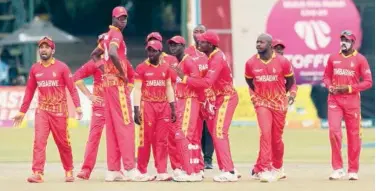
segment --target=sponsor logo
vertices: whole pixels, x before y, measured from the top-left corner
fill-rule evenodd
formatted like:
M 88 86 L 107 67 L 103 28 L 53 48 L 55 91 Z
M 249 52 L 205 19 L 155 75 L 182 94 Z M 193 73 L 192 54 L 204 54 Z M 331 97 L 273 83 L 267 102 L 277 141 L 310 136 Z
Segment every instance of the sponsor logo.
M 294 26 L 295 30 L 295 31 L 300 38 L 305 42 L 306 46 L 312 50 L 316 50 L 324 48 L 328 46 L 331 41 L 331 37 L 329 35 L 331 31 L 330 27 L 326 22 L 321 20 L 314 21 L 310 20 L 312 21 L 297 21 Z
M 56 73 L 54 72 L 52 72 L 53 77 L 56 77 Z
M 147 80 L 146 82 L 146 86 L 152 86 L 159 87 L 166 86 L 166 81 L 164 80 Z
M 337 107 L 336 105 L 328 105 L 330 106 L 328 107 L 333 109 Z
M 44 80 L 42 81 L 37 81 L 38 88 L 39 87 L 57 87 L 58 85 L 58 80 Z
M 334 70 L 334 75 L 343 76 L 354 76 L 355 72 L 356 71 L 346 69 L 336 68 Z
M 255 69 L 254 72 L 258 73 L 263 71 L 263 69 Z
M 43 76 L 44 73 L 38 73 L 34 76 L 39 77 Z
M 153 76 L 155 74 L 153 73 L 145 73 L 145 76 Z
M 260 76 L 256 76 L 256 81 L 261 82 L 273 82 L 278 81 L 278 75 L 262 75 Z
M 342 62 L 340 61 L 333 61 L 333 64 L 340 64 Z
M 199 64 L 198 67 L 200 72 L 208 69 L 208 65 L 206 64 Z

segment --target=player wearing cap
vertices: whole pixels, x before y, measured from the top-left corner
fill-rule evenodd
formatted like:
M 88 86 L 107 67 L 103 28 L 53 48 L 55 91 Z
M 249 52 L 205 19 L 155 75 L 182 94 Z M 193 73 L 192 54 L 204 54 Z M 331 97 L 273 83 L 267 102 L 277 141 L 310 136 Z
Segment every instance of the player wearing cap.
M 121 32 L 125 27 L 127 23 L 127 12 L 125 8 L 121 6 L 113 8 L 112 17 L 112 24 L 104 40 L 92 53 L 92 58 L 96 61 L 100 59 L 100 55 L 103 54 L 104 64 L 104 78 L 103 84 L 104 88 L 105 108 L 106 140 L 107 144 L 107 170 L 105 180 L 108 181 L 124 181 L 137 179 L 138 174 L 135 168 L 135 159 L 134 124 L 132 116 L 132 110 L 128 85 L 129 80 L 127 74 L 127 69 L 126 46 Z M 121 173 L 121 158 L 125 171 Z
M 182 83 L 186 83 L 195 88 L 207 88 L 211 87 L 216 95 L 214 120 L 208 120 L 208 126 L 212 136 L 219 168 L 222 171 L 220 175 L 214 177 L 214 181 L 221 182 L 237 181 L 238 177 L 234 167 L 231 155 L 228 134 L 229 129 L 238 101 L 238 95 L 233 85 L 232 72 L 224 54 L 218 47 L 219 43 L 219 38 L 217 34 L 211 31 L 208 31 L 198 36 L 199 44 L 199 49 L 207 55 L 209 60 L 208 63 L 208 71 L 204 78 L 196 78 L 185 75 L 180 68 L 176 67 L 174 69 L 182 80 Z
M 134 92 L 134 120 L 140 127 L 137 167 L 141 175 L 138 181 L 147 181 L 152 179 L 147 173 L 147 168 L 150 157 L 151 146 L 153 149 L 153 154 L 155 161 L 155 166 L 158 172 L 156 179 L 161 181 L 170 180 L 172 179 L 167 173 L 167 139 L 170 123 L 174 123 L 176 120 L 175 107 L 175 99 L 171 82 L 169 66 L 161 63 L 162 45 L 160 41 L 152 40 L 147 43 L 146 49 L 148 57 L 145 61 L 138 65 L 136 69 Z
M 81 91 L 92 103 L 92 114 L 91 119 L 90 130 L 88 140 L 86 146 L 84 157 L 84 161 L 82 165 L 81 170 L 77 175 L 77 177 L 85 180 L 89 179 L 92 171 L 95 165 L 100 141 L 102 132 L 105 122 L 104 96 L 103 83 L 103 78 L 104 62 L 103 57 L 99 62 L 95 62 L 91 59 L 75 72 L 73 78 L 77 86 Z M 83 79 L 92 76 L 94 80 L 93 88 L 93 92 L 90 92 L 86 86 Z M 133 81 L 133 70 L 131 64 L 127 61 L 127 74 L 129 81 Z M 107 34 L 105 32 L 99 36 L 98 40 L 98 44 L 102 43 L 102 42 Z
M 288 98 L 287 94 L 295 82 L 293 70 L 291 63 L 284 57 L 275 53 L 272 48 L 272 37 L 267 34 L 263 34 L 258 37 L 256 45 L 258 54 L 251 57 L 245 64 L 245 76 L 249 89 L 251 99 L 256 111 L 258 123 L 260 130 L 260 145 L 257 161 L 252 171 L 253 178 L 262 180 L 260 182 L 268 182 L 280 179 L 285 178 L 282 166 L 283 162 L 284 146 L 282 136 L 287 112 L 288 102 Z
M 201 155 L 200 142 L 196 143 L 197 137 L 201 136 L 202 129 L 198 129 L 197 125 L 197 121 L 199 117 L 200 105 L 198 98 L 198 91 L 184 83 L 180 77 L 179 78 L 173 70 L 171 73 L 171 78 L 175 83 L 175 94 L 177 105 L 177 121 L 170 132 L 169 137 L 171 141 L 169 142 L 175 142 L 177 149 L 175 154 L 179 158 L 181 158 L 184 167 L 189 166 L 188 168 L 183 168 L 186 172 L 174 177 L 174 181 L 201 181 L 203 177 L 199 174 L 202 169 L 199 166 L 199 159 Z M 191 77 L 199 77 L 200 73 L 199 72 L 198 66 L 188 54 L 185 54 L 185 39 L 180 36 L 175 36 L 168 40 L 169 50 L 173 56 L 175 56 L 179 62 L 173 67 L 180 67 L 184 74 Z M 188 158 L 183 158 L 185 157 L 178 154 L 187 150 Z
M 204 159 L 200 153 L 199 158 L 199 168 L 202 169 L 206 168 L 207 169 L 213 169 L 212 160 L 214 149 L 213 142 L 210 134 L 208 130 L 207 123 L 203 121 L 213 117 L 211 113 L 207 110 L 209 103 L 213 103 L 215 100 L 215 96 L 213 91 L 209 88 L 204 91 L 199 92 L 199 99 L 201 103 L 200 114 L 197 123 L 198 132 L 199 131 L 203 133 L 194 138 L 194 144 L 201 146 L 204 157 Z M 198 41 L 196 36 L 205 32 L 206 32 L 206 27 L 203 25 L 199 25 L 193 29 L 193 37 L 195 44 L 188 47 L 185 51 L 185 53 L 191 56 L 198 67 L 200 72 L 200 76 L 203 77 L 206 75 L 208 68 L 208 59 L 206 55 L 202 52 L 198 50 Z
M 332 165 L 333 171 L 329 178 L 331 180 L 335 180 L 343 178 L 345 176 L 345 172 L 343 168 L 343 164 L 341 151 L 342 143 L 342 133 L 341 122 L 343 118 L 346 125 L 348 149 L 348 174 L 349 180 L 358 180 L 359 159 L 361 148 L 361 131 L 360 127 L 361 115 L 360 92 L 364 91 L 372 87 L 372 77 L 368 62 L 366 58 L 356 50 L 354 49 L 354 45 L 356 38 L 352 32 L 347 30 L 342 32 L 340 36 L 341 40 L 340 52 L 330 55 L 328 60 L 323 79 L 325 86 L 329 89 L 328 104 L 328 111 L 329 133 L 332 155 Z
M 73 164 L 72 151 L 69 138 L 69 134 L 67 125 L 68 113 L 66 87 L 69 91 L 76 109 L 76 114 L 78 115 L 78 119 L 82 119 L 82 112 L 80 106 L 80 100 L 72 79 L 72 75 L 67 65 L 61 61 L 54 58 L 55 49 L 55 45 L 52 39 L 48 37 L 44 37 L 38 42 L 39 49 L 40 61 L 32 65 L 27 83 L 22 105 L 19 112 L 14 118 L 14 123 L 16 127 L 21 123 L 29 107 L 34 95 L 36 89 L 38 89 L 38 106 L 35 115 L 35 128 L 32 169 L 33 173 L 26 181 L 33 183 L 39 183 L 43 182 L 44 168 L 46 155 L 45 151 L 47 143 L 48 137 L 51 131 L 56 144 L 58 148 L 65 172 L 65 182 L 74 182 L 73 169 Z
M 281 55 L 284 55 L 284 51 L 286 47 L 282 40 L 278 39 L 273 39 L 272 43 L 272 47 L 275 52 Z M 298 87 L 297 86 L 295 82 L 288 93 L 289 95 L 289 105 L 292 105 L 295 101 L 295 99 Z

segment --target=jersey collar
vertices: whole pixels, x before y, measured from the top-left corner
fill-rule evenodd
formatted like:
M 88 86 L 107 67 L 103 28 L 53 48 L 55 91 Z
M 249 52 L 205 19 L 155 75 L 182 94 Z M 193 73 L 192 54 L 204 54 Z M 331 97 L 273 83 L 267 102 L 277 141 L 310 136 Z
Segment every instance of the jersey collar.
M 356 56 L 358 53 L 358 51 L 357 50 L 353 50 L 355 51 L 351 54 L 346 56 L 347 55 L 342 54 L 342 52 L 340 49 L 339 54 L 341 54 L 344 58 L 348 58 L 352 56 Z
M 111 25 L 110 24 L 109 29 L 114 29 L 118 31 L 120 31 L 120 29 L 115 26 Z
M 218 51 L 219 53 L 219 48 L 217 48 L 211 53 L 210 54 L 208 57 L 209 60 L 214 54 L 216 54 Z
M 55 60 L 56 59 L 52 58 L 48 60 L 47 63 L 43 63 L 42 61 L 39 61 L 39 64 L 45 67 L 47 67 L 51 65 L 55 64 Z

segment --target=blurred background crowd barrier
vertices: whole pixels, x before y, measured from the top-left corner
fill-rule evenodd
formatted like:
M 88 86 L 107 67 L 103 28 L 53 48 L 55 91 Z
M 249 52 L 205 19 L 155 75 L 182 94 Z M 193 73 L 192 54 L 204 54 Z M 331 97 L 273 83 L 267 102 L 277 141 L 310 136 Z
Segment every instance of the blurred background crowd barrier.
M 375 53 L 375 0 L 266 0 L 260 1 L 244 0 L 129 0 L 22 0 L 0 0 L 0 127 L 11 127 L 11 117 L 15 115 L 20 107 L 30 66 L 38 59 L 36 42 L 43 35 L 48 34 L 58 41 L 55 56 L 68 64 L 73 72 L 89 59 L 89 54 L 95 46 L 97 36 L 107 30 L 111 20 L 111 9 L 120 4 L 128 9 L 129 15 L 128 24 L 124 34 L 128 49 L 128 55 L 134 67 L 146 57 L 144 50 L 146 34 L 158 30 L 165 40 L 180 33 L 192 44 L 192 30 L 198 24 L 203 24 L 220 35 L 220 47 L 226 54 L 233 69 L 234 82 L 240 96 L 240 101 L 234 117 L 233 126 L 254 126 L 256 122 L 255 114 L 251 104 L 244 78 L 244 65 L 247 59 L 256 53 L 255 44 L 257 36 L 261 33 L 268 32 L 274 37 L 283 40 L 286 45 L 285 55 L 293 64 L 299 88 L 296 102 L 289 110 L 287 128 L 327 128 L 327 90 L 321 85 L 322 74 L 329 54 L 339 52 L 339 33 L 345 29 L 353 30 L 357 37 L 356 48 L 367 57 L 374 79 Z M 362 127 L 374 128 L 375 108 L 375 92 L 374 87 L 362 93 Z M 71 127 L 88 126 L 91 113 L 89 100 L 80 94 L 82 104 L 86 113 L 83 121 L 79 122 L 72 118 L 69 123 Z M 35 101 L 30 108 L 27 119 L 22 127 L 33 127 Z M 92 79 L 86 79 L 86 84 L 92 84 Z

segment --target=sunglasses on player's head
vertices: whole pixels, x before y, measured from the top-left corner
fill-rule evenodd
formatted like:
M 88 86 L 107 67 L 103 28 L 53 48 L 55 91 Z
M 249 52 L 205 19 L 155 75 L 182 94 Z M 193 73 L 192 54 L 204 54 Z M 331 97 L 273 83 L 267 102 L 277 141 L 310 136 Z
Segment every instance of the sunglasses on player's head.
M 341 35 L 348 35 L 349 36 L 354 34 L 352 32 L 348 30 L 343 30 L 345 31 L 342 31 Z

